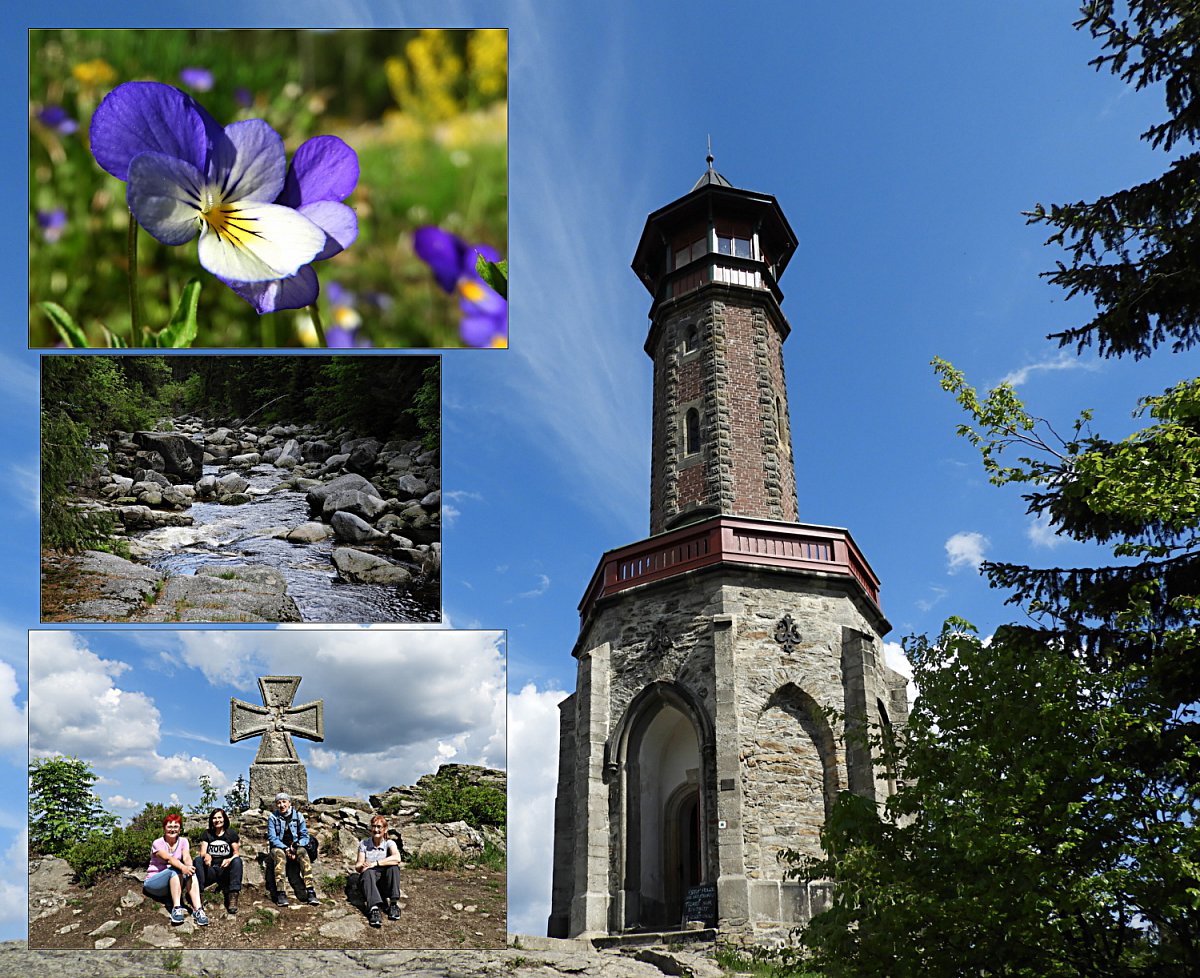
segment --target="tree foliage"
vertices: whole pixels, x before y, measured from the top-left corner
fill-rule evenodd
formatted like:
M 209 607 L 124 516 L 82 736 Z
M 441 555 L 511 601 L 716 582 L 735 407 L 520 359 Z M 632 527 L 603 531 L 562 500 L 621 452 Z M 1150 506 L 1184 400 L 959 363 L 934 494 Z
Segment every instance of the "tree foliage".
M 835 880 L 833 907 L 813 920 L 800 936 L 809 962 L 831 976 L 1200 976 L 1200 789 L 1200 664 L 1196 659 L 1200 616 L 1200 379 L 1186 379 L 1136 405 L 1145 427 L 1117 441 L 1093 432 L 1091 413 L 1084 411 L 1065 437 L 1031 412 L 1007 385 L 980 396 L 950 364 L 934 361 L 942 386 L 956 397 L 968 416 L 958 432 L 976 446 L 992 483 L 1022 485 L 1028 513 L 1044 518 L 1055 532 L 1107 552 L 1097 566 L 1037 568 L 1009 563 L 985 563 L 984 574 L 1025 616 L 983 642 L 968 623 L 951 618 L 940 636 L 906 641 L 920 695 L 894 753 L 900 787 L 883 809 L 852 794 L 841 796 L 822 835 L 826 857 L 797 864 L 797 875 Z M 1186 351 L 1200 336 L 1200 158 L 1191 153 L 1173 161 L 1160 179 L 1087 203 L 1034 209 L 1030 220 L 1055 229 L 1048 242 L 1066 253 L 1049 280 L 1096 305 L 1091 321 L 1051 337 L 1062 345 L 1097 346 L 1102 355 L 1144 357 L 1168 342 L 1172 352 Z M 1085 3 L 1078 23 L 1103 45 L 1096 62 L 1138 88 L 1162 84 L 1170 117 L 1142 135 L 1162 150 L 1194 145 L 1199 123 L 1200 7 L 1175 0 Z
M 112 830 L 118 822 L 117 817 L 107 812 L 92 789 L 97 779 L 87 762 L 75 757 L 58 756 L 36 759 L 29 766 L 29 847 L 31 852 L 63 856 L 74 846 L 94 833 L 104 834 Z

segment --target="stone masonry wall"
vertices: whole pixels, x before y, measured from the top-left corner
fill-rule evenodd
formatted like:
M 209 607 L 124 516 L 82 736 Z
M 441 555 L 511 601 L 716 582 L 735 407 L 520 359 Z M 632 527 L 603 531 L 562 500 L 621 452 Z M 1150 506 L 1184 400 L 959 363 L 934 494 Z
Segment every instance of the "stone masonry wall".
M 720 908 L 723 931 L 755 938 L 784 930 L 810 914 L 810 893 L 800 884 L 787 881 L 777 855 L 784 846 L 816 855 L 828 802 L 853 782 L 873 784 L 869 761 L 865 773 L 851 770 L 864 760 L 850 750 L 839 723 L 825 720 L 822 709 L 845 710 L 852 702 L 884 703 L 894 727 L 906 718 L 897 714 L 896 675 L 883 666 L 877 618 L 844 581 L 809 574 L 725 567 L 633 590 L 598 608 L 577 646 L 582 672 L 589 649 L 605 648 L 607 716 L 589 718 L 606 729 L 591 736 L 605 740 L 608 811 L 590 813 L 604 823 L 610 851 L 605 877 L 586 881 L 587 890 L 610 893 L 611 928 L 636 924 L 636 901 L 621 887 L 638 883 L 623 876 L 627 835 L 618 739 L 630 728 L 629 705 L 652 683 L 675 683 L 702 710 L 716 738 L 704 760 L 704 859 L 707 879 L 745 878 L 740 890 L 731 887 Z M 731 675 L 717 676 L 713 637 L 725 621 L 732 629 Z M 846 676 L 846 649 L 866 657 L 855 678 Z M 732 713 L 717 708 L 722 697 L 731 697 Z M 634 918 L 619 919 L 622 908 L 629 908 Z M 786 615 L 794 627 L 779 631 Z M 729 854 L 737 852 L 736 866 L 730 867 Z M 586 882 L 574 880 L 577 895 Z

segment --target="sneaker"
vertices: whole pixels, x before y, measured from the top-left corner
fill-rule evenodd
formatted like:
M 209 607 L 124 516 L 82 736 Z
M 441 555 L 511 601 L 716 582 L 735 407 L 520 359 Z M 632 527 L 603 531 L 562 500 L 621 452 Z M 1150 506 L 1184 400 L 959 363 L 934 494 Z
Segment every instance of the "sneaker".
M 275 896 L 275 902 L 277 906 L 284 907 L 289 907 L 288 897 L 281 891 L 278 891 Z
M 382 927 L 382 915 L 379 907 L 372 907 L 369 912 L 369 922 L 371 927 L 378 928 Z
M 202 906 L 194 910 L 192 916 L 196 925 L 203 927 L 209 925 L 209 920 Z
M 176 906 L 171 909 L 170 914 L 170 918 L 172 925 L 179 925 L 185 922 L 186 916 L 186 912 L 182 906 Z
M 387 915 L 389 920 L 394 921 L 399 920 L 401 916 L 401 909 L 398 903 L 393 902 L 389 905 Z
M 226 898 L 225 905 L 227 913 L 235 916 L 238 912 L 238 891 L 227 893 Z
M 308 888 L 306 894 L 307 904 L 315 906 L 319 905 L 320 901 L 316 894 L 314 889 Z

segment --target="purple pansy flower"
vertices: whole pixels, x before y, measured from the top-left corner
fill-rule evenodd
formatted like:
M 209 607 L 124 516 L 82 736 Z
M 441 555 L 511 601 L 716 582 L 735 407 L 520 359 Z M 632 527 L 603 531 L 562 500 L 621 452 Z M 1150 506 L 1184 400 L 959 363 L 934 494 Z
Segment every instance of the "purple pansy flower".
M 326 231 L 295 209 L 274 202 L 285 189 L 286 157 L 281 137 L 263 120 L 238 121 L 222 129 L 196 101 L 178 89 L 156 82 L 128 82 L 111 91 L 96 109 L 91 122 L 91 149 L 100 167 L 127 183 L 127 203 L 140 226 L 167 246 L 184 244 L 199 235 L 198 253 L 202 266 L 229 282 L 265 282 L 295 275 L 326 248 Z
M 499 260 L 499 254 L 488 245 L 471 246 L 456 235 L 434 226 L 425 226 L 414 231 L 414 249 L 419 258 L 428 264 L 439 286 L 448 293 L 457 291 L 460 298 L 460 334 L 464 342 L 473 347 L 507 346 L 507 301 L 492 289 L 477 273 L 476 264 L 479 255 L 492 262 Z
M 309 260 L 322 261 L 332 257 L 351 245 L 357 237 L 357 216 L 352 208 L 342 202 L 355 188 L 359 174 L 358 154 L 338 137 L 325 135 L 312 138 L 301 145 L 293 156 L 282 191 L 275 200 L 276 204 L 293 209 L 320 229 L 323 235 L 323 247 Z M 274 281 L 246 282 L 226 281 L 228 285 L 260 313 L 305 307 L 315 301 L 319 293 L 319 283 L 312 265 L 306 263 L 294 273 Z
M 55 208 L 48 211 L 38 211 L 36 217 L 37 223 L 42 232 L 43 239 L 48 243 L 56 243 L 63 235 L 67 222 L 67 215 L 64 208 Z
M 179 74 L 180 81 L 188 87 L 197 92 L 209 92 L 212 88 L 215 81 L 212 72 L 204 67 L 190 66 L 182 69 Z
M 37 113 L 38 119 L 48 128 L 62 135 L 69 135 L 75 133 L 79 127 L 77 121 L 71 117 L 62 105 L 52 104 L 46 106 Z

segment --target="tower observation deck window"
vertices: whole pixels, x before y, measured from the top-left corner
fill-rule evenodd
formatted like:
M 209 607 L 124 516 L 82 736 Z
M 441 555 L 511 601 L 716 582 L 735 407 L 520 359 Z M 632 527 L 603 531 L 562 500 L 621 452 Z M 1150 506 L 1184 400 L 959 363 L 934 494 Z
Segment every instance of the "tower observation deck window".
M 678 269 L 703 256 L 708 251 L 706 239 L 701 238 L 683 246 L 676 246 L 674 257 L 674 268 Z
M 717 235 L 718 253 L 743 258 L 751 258 L 751 239 L 735 236 Z

